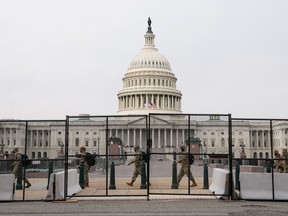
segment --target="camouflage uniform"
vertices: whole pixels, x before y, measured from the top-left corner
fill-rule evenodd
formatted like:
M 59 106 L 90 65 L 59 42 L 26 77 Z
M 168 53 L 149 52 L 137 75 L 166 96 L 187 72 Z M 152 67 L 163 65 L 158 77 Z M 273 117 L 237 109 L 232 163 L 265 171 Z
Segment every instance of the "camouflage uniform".
M 134 151 L 135 151 L 135 155 L 134 159 L 129 162 L 128 165 L 132 164 L 133 162 L 135 165 L 135 169 L 133 175 L 133 176 L 130 183 L 126 183 L 128 184 L 126 185 L 133 186 L 133 184 L 136 180 L 139 175 L 141 175 L 141 168 L 142 158 L 142 154 L 139 150 L 139 146 L 135 146 Z
M 14 153 L 14 157 L 15 161 L 11 164 L 12 172 L 15 176 L 16 180 L 18 177 L 18 171 L 21 161 L 22 157 L 21 153 L 18 152 L 18 148 L 13 148 L 15 149 L 11 152 Z M 25 188 L 29 188 L 31 185 L 31 184 L 27 178 L 26 176 L 25 179 L 22 180 L 27 184 L 25 187 Z M 22 177 L 24 177 L 23 175 Z
M 181 146 L 181 153 L 180 157 L 177 161 L 176 163 L 181 163 L 181 168 L 178 175 L 177 180 L 178 186 L 185 173 L 188 177 L 190 170 L 190 180 L 192 181 L 192 185 L 189 186 L 193 187 L 197 186 L 197 184 L 194 178 L 190 169 L 189 159 L 189 155 L 186 151 L 186 146 L 182 145 L 184 146 Z
M 89 177 L 88 173 L 89 171 L 89 167 L 86 154 L 86 149 L 85 147 L 81 147 L 80 149 L 81 155 L 80 162 L 83 162 L 84 168 L 84 185 L 85 187 L 89 187 Z
M 282 161 L 280 160 L 281 158 L 281 156 L 278 150 L 274 150 L 274 160 L 275 158 L 274 163 L 274 168 L 276 172 L 282 173 L 283 171 Z
M 282 163 L 283 171 L 284 173 L 288 173 L 288 154 L 287 149 L 283 149 L 282 152 L 282 160 L 283 158 Z

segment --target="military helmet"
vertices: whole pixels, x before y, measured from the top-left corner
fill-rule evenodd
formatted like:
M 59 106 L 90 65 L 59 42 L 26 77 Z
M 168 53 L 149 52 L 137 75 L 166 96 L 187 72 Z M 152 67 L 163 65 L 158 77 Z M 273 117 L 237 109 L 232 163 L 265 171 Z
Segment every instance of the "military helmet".
M 186 149 L 186 144 L 185 146 L 184 144 L 180 146 L 180 149 L 183 151 L 187 150 Z
M 277 149 L 275 149 L 274 152 L 274 154 L 278 154 L 279 153 Z
M 80 152 L 82 152 L 86 151 L 86 149 L 83 145 L 81 148 L 80 146 Z
M 137 145 L 134 147 L 134 151 L 136 151 L 140 149 L 139 145 Z

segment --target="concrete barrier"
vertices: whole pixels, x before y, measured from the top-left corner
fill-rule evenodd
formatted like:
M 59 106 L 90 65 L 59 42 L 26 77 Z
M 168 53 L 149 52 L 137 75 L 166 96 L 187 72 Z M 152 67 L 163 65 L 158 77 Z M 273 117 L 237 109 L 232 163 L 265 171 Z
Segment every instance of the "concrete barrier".
M 210 186 L 209 185 L 209 190 L 219 198 L 223 196 L 224 195 L 229 195 L 229 171 L 225 169 L 215 168 L 213 170 L 212 178 L 212 182 Z
M 270 173 L 252 173 L 242 172 L 244 173 L 240 173 L 240 195 L 241 199 L 254 200 L 273 200 L 272 181 L 272 174 Z M 288 179 L 288 174 L 282 173 L 275 173 L 274 176 L 274 199 L 277 200 L 288 200 L 288 189 L 287 185 Z
M 4 201 L 13 200 L 14 196 L 14 192 L 15 192 L 14 188 L 14 184 L 15 178 L 14 174 L 0 174 L 0 200 Z
M 258 166 L 244 165 L 240 165 L 240 172 L 251 172 L 264 173 L 264 167 L 262 166 Z
M 52 173 L 50 176 L 49 188 L 48 193 L 46 197 L 46 200 L 63 200 L 64 198 L 64 181 L 65 171 L 60 171 L 62 172 Z M 70 196 L 74 194 L 79 193 L 82 189 L 79 184 L 79 177 L 77 171 L 77 169 L 72 169 L 68 170 L 68 180 L 67 195 Z

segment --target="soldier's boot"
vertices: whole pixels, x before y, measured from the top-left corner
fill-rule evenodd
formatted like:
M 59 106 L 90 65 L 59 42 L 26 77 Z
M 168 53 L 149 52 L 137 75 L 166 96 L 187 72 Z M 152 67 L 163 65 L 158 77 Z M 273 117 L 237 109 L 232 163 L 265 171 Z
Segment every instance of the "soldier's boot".
M 193 176 L 190 180 L 192 181 L 192 185 L 189 186 L 191 187 L 196 187 L 197 185 L 196 181 L 195 180 Z
M 27 185 L 24 187 L 27 188 L 31 187 L 31 183 L 28 181 L 25 182 Z
M 133 186 L 134 181 L 133 180 L 129 183 L 130 182 L 125 183 L 130 186 Z

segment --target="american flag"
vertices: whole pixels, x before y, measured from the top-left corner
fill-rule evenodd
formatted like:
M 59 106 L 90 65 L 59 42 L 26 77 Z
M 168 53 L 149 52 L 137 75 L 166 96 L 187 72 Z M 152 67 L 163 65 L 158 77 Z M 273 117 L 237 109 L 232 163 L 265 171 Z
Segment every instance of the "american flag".
M 149 103 L 148 106 L 148 108 L 156 108 L 156 104 L 154 103 Z

